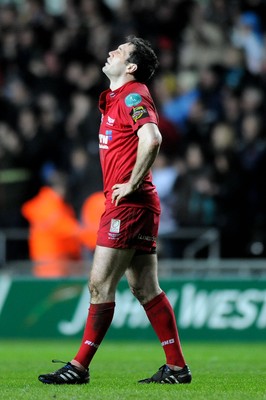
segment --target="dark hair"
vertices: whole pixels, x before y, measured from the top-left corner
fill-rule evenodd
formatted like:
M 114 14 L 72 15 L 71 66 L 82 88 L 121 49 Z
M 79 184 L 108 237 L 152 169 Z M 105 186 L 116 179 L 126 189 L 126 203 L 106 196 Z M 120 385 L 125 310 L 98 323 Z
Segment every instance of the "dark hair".
M 144 83 L 150 79 L 154 74 L 155 70 L 158 68 L 159 64 L 157 57 L 149 42 L 146 40 L 133 36 L 127 36 L 126 41 L 134 45 L 134 50 L 130 54 L 127 60 L 128 63 L 132 63 L 136 64 L 138 68 L 134 73 L 134 77 L 135 77 L 137 81 Z

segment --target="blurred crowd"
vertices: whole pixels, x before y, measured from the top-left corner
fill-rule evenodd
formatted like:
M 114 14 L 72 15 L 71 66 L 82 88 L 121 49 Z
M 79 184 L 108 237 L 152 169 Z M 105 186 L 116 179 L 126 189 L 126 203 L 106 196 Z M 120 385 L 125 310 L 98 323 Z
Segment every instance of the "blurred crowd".
M 109 51 L 125 40 L 126 35 L 133 34 L 149 40 L 157 52 L 160 63 L 159 71 L 149 85 L 159 112 L 163 144 L 152 173 L 162 202 L 162 215 L 160 234 L 170 234 L 183 227 L 216 227 L 221 235 L 221 258 L 262 257 L 266 255 L 266 188 L 264 175 L 266 171 L 265 99 L 266 79 L 266 4 L 264 0 L 201 0 L 40 0 L 6 1 L 0 2 L 0 228 L 27 227 L 29 222 L 21 212 L 23 204 L 37 195 L 44 186 L 51 186 L 56 174 L 63 174 L 66 187 L 65 200 L 70 204 L 79 220 L 85 200 L 92 194 L 102 190 L 102 180 L 98 155 L 98 129 L 100 118 L 97 102 L 100 92 L 109 86 L 101 70 Z M 174 243 L 165 250 L 165 256 L 177 256 L 178 250 Z

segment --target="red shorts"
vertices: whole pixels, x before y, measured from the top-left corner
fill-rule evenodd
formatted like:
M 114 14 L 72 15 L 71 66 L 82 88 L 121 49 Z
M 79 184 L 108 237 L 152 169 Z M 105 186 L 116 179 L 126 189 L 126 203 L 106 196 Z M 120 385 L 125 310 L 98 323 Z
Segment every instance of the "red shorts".
M 100 222 L 97 241 L 97 245 L 112 248 L 131 249 L 135 249 L 142 253 L 154 253 L 156 250 L 156 239 L 158 234 L 159 220 L 159 215 L 148 209 L 143 208 L 118 206 L 107 210 L 103 214 Z

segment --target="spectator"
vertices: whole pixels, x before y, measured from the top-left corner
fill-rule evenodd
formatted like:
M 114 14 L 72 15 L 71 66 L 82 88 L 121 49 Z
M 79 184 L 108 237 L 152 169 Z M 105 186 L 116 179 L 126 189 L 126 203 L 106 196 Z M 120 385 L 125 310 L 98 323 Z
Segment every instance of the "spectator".
M 176 79 L 176 87 L 171 98 L 163 103 L 161 110 L 164 117 L 170 121 L 184 134 L 186 133 L 186 125 L 189 113 L 191 109 L 200 96 L 199 91 L 197 87 L 197 77 L 194 72 L 184 71 L 179 73 Z
M 171 239 L 171 235 L 175 233 L 178 227 L 178 224 L 173 213 L 173 203 L 172 195 L 175 182 L 180 172 L 178 162 L 176 162 L 176 158 L 172 159 L 162 151 L 158 155 L 155 161 L 152 169 L 153 179 L 155 185 L 160 198 L 161 206 L 161 217 L 159 231 L 158 251 L 160 257 L 172 257 L 175 251 L 176 241 Z
M 79 218 L 82 212 L 83 205 L 87 198 L 95 192 L 98 192 L 102 190 L 102 175 L 100 167 L 99 158 L 92 155 L 88 152 L 84 146 L 76 146 L 71 150 L 69 155 L 70 159 L 69 170 L 68 174 L 69 178 L 69 195 L 70 201 L 75 210 L 76 214 Z
M 225 89 L 223 94 L 222 101 L 222 107 L 223 111 L 222 115 L 222 119 L 225 123 L 229 124 L 236 133 L 236 134 L 239 132 L 241 120 L 242 115 L 241 110 L 239 95 L 234 91 L 229 89 L 229 90 Z
M 154 163 L 152 171 L 153 175 L 153 180 L 160 198 L 162 211 L 161 220 L 159 231 L 161 233 L 165 233 L 174 232 L 177 227 L 176 222 L 171 215 L 171 210 L 168 204 L 168 200 L 172 193 L 174 184 L 179 174 L 177 165 L 172 161 L 162 152 L 161 152 Z
M 71 108 L 69 114 L 66 119 L 66 136 L 69 140 L 71 147 L 76 146 L 82 146 L 94 155 L 98 153 L 98 138 L 95 134 L 99 122 L 100 114 L 94 103 L 92 98 L 80 92 L 75 92 L 71 97 Z
M 0 122 L 0 226 L 5 228 L 20 227 L 24 226 L 19 210 L 22 202 L 26 200 L 32 183 L 31 178 L 31 172 L 22 166 L 21 161 L 21 152 L 22 144 L 14 130 L 7 124 L 3 122 Z
M 179 55 L 179 65 L 184 69 L 193 68 L 200 69 L 215 64 L 221 64 L 224 56 L 224 50 L 227 44 L 227 39 L 224 32 L 220 26 L 209 20 L 205 16 L 205 6 L 200 2 L 194 2 L 194 5 L 191 9 L 188 23 L 183 32 L 182 39 L 182 43 Z
M 94 226 L 82 226 L 78 221 L 72 206 L 66 201 L 67 191 L 67 177 L 63 174 L 56 171 L 50 177 L 50 181 L 48 185 L 42 187 L 39 192 L 35 197 L 24 203 L 21 210 L 24 217 L 28 220 L 30 225 L 29 246 L 30 256 L 34 263 L 33 272 L 36 277 L 57 277 L 74 275 L 84 273 L 84 267 L 82 253 L 82 243 L 93 249 L 94 231 Z M 87 210 L 86 214 L 84 213 L 84 218 L 88 223 L 90 210 Z
M 256 74 L 260 73 L 262 70 L 263 60 L 265 56 L 263 35 L 261 29 L 260 18 L 255 13 L 250 11 L 247 11 L 241 14 L 240 14 L 235 25 L 233 26 L 232 33 L 232 42 L 235 46 L 243 49 L 245 53 L 247 67 L 250 72 Z
M 81 220 L 82 224 L 85 228 L 84 234 L 86 245 L 86 247 L 92 256 L 96 246 L 97 236 L 100 218 L 105 208 L 105 197 L 103 191 L 97 191 L 88 196 L 84 201 L 82 205 L 81 212 Z
M 247 210 L 246 187 L 245 177 L 235 153 L 230 151 L 217 152 L 214 156 L 214 180 L 216 189 L 215 192 L 215 205 L 216 209 L 215 224 L 220 233 L 221 255 L 222 258 L 243 258 L 247 257 L 247 249 L 249 238 L 249 227 L 247 215 Z
M 213 126 L 213 127 L 210 133 L 210 150 L 211 154 L 214 154 L 226 152 L 230 152 L 234 150 L 236 142 L 236 133 L 229 124 L 222 122 L 220 122 Z
M 250 231 L 256 230 L 256 225 L 258 224 L 259 216 L 261 217 L 261 198 L 263 198 L 263 189 L 260 188 L 260 185 L 264 186 L 261 181 L 259 186 L 258 183 L 264 173 L 261 169 L 266 150 L 266 144 L 265 135 L 263 135 L 262 120 L 257 114 L 247 114 L 243 117 L 240 132 L 239 144 L 237 148 L 237 152 L 240 164 L 244 174 L 246 183 L 247 213 L 246 218 Z
M 187 147 L 184 158 L 185 162 L 184 172 L 177 177 L 176 183 L 174 188 L 176 201 L 174 205 L 173 204 L 176 219 L 179 225 L 185 227 L 191 226 L 194 227 L 204 227 L 213 225 L 215 218 L 215 204 L 213 199 L 214 191 L 212 179 L 212 171 L 206 162 L 205 155 L 200 145 L 195 143 L 190 143 Z
M 246 63 L 245 55 L 243 49 L 234 46 L 230 43 L 226 48 L 224 54 L 224 59 L 221 65 L 224 70 L 224 79 L 223 83 L 225 87 L 235 91 L 239 89 L 249 81 L 252 81 L 252 74 L 248 71 Z
M 245 84 L 241 92 L 240 99 L 240 105 L 242 114 L 254 113 L 258 113 L 262 115 L 263 115 L 264 108 L 265 96 L 262 87 L 259 87 L 259 84 Z

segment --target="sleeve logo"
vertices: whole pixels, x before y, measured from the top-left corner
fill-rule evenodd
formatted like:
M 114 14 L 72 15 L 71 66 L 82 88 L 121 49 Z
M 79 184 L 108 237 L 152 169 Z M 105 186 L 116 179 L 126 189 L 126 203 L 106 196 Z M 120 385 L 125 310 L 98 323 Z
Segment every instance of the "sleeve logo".
M 126 106 L 130 107 L 138 105 L 142 100 L 142 98 L 140 94 L 136 93 L 131 93 L 125 98 L 125 102 Z
M 137 107 L 133 107 L 132 111 L 130 113 L 134 122 L 135 122 L 136 124 L 137 120 L 148 117 L 149 115 L 147 108 L 144 106 L 139 106 Z

